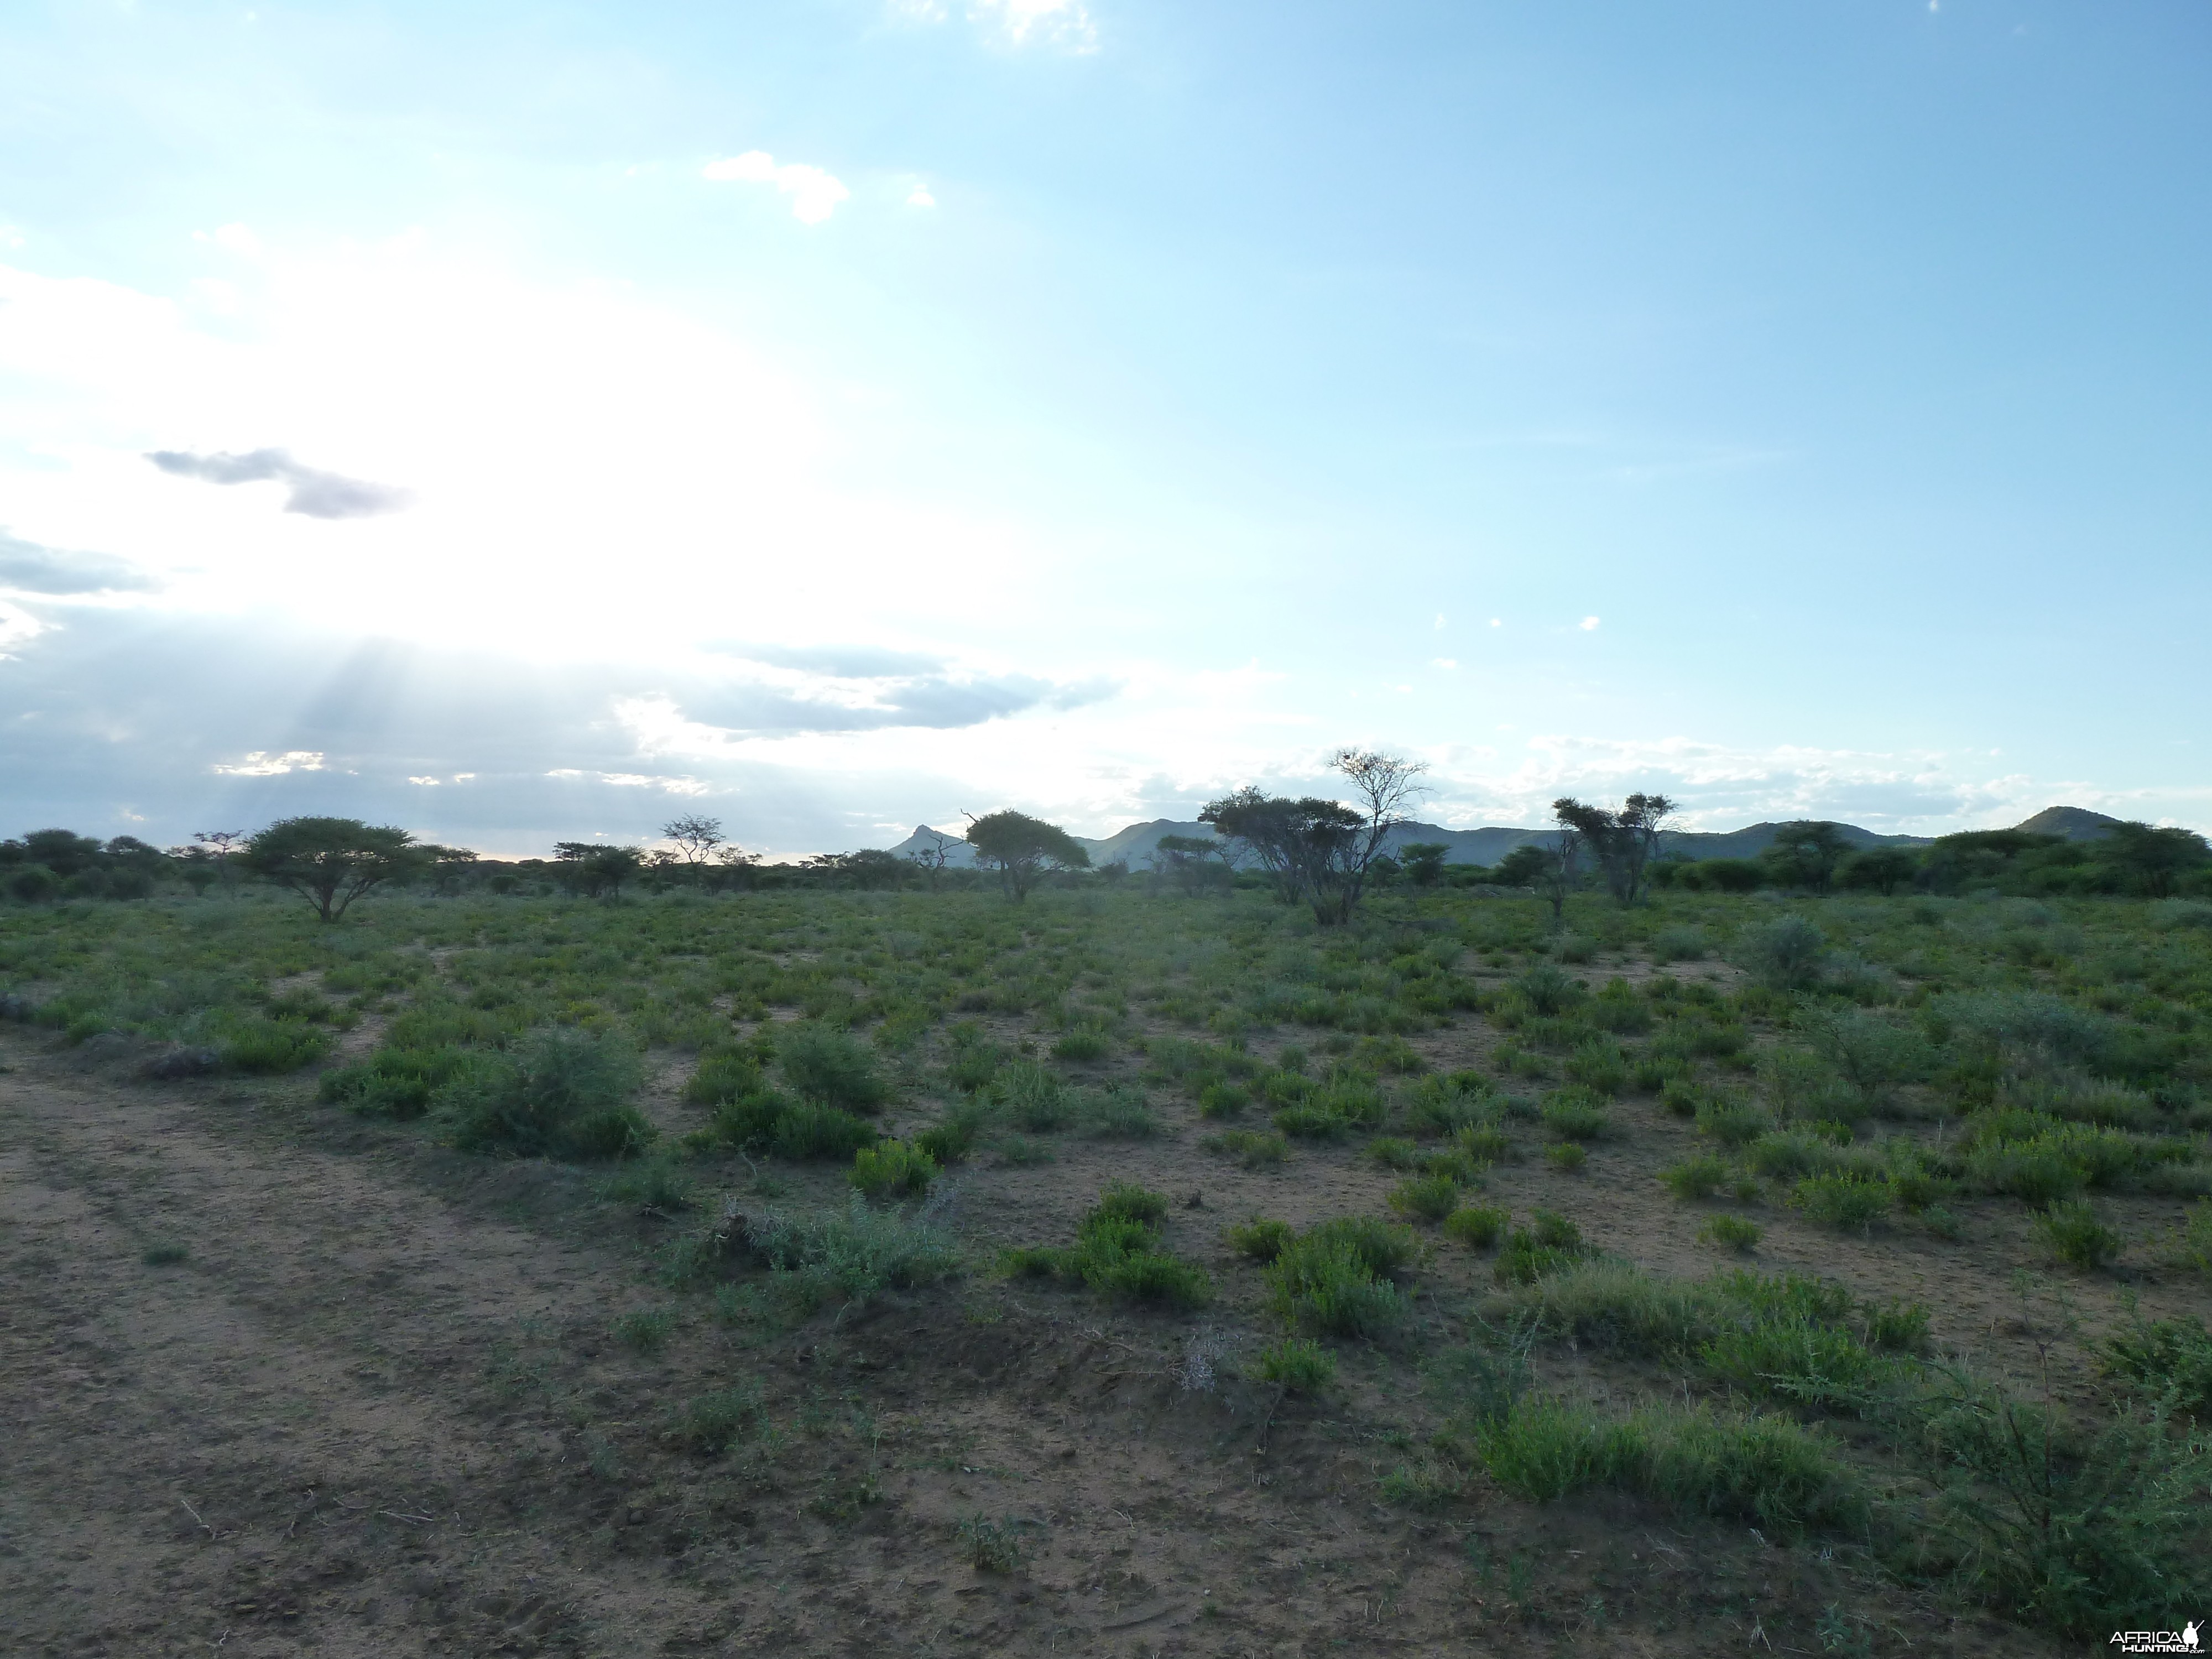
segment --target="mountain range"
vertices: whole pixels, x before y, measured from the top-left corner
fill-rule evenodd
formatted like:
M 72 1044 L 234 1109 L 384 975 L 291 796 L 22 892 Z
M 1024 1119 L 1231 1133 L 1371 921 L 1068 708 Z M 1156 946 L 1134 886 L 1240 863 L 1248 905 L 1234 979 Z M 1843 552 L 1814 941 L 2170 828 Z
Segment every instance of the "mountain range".
M 1522 843 L 1549 844 L 1557 831 L 1504 827 L 1454 830 L 1415 821 L 1395 827 L 1385 839 L 1389 852 L 1411 842 L 1447 846 L 1447 863 L 1492 866 Z M 1103 839 L 1073 837 L 1088 853 L 1094 866 L 1119 860 L 1139 869 L 1164 836 L 1178 836 L 1212 839 L 1212 828 L 1201 823 L 1161 819 L 1131 824 Z M 1783 823 L 1765 822 L 1728 832 L 1665 831 L 1661 835 L 1661 854 L 1693 860 L 1752 857 L 1772 843 Z M 2016 830 L 2075 840 L 2095 839 L 2118 820 L 2085 809 L 2052 805 L 2014 827 Z M 933 844 L 937 836 L 950 843 L 951 866 L 969 867 L 973 854 L 957 832 L 939 831 L 923 824 L 889 851 L 902 856 Z M 1844 838 L 1855 848 L 1928 846 L 1934 838 L 1877 833 L 1851 824 L 1837 824 Z

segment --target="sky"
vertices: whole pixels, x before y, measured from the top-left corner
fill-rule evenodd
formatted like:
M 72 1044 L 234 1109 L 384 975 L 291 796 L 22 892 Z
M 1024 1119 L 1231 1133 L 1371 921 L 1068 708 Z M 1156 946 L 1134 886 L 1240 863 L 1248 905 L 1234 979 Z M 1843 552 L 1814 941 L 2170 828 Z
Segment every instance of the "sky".
M 2055 802 L 2212 830 L 2203 643 L 2212 632 L 2212 7 L 2008 0 L 1869 0 L 1863 4 L 1251 4 L 1133 0 L 833 0 L 785 4 L 25 3 L 0 8 L 0 835 L 52 824 L 167 843 L 310 811 L 364 817 L 493 854 L 544 854 L 554 840 L 649 841 L 672 816 L 700 811 L 771 857 L 860 847 L 1010 805 L 1097 836 L 1251 784 L 1313 793 L 1339 746 L 1381 747 L 1428 765 L 1421 817 L 1455 828 L 1542 823 L 1556 795 L 1673 794 L 1688 829 L 1816 817 L 1918 835 L 2010 823 Z

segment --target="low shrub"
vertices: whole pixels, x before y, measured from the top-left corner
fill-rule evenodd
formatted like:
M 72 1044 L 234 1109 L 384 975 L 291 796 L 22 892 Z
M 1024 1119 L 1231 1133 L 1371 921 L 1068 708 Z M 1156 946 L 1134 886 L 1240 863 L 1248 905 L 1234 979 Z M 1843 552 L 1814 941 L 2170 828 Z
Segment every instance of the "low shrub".
M 1686 1512 L 1740 1520 L 1785 1540 L 1810 1533 L 1855 1532 L 1863 1522 L 1869 1506 L 1859 1481 L 1825 1435 L 1782 1417 L 1654 1407 L 1635 1414 L 1612 1449 L 1615 1462 L 1607 1474 L 1613 1482 Z
M 1316 1104 L 1300 1103 L 1283 1108 L 1273 1114 L 1273 1123 L 1280 1133 L 1295 1139 L 1335 1140 L 1346 1138 L 1355 1126 L 1340 1114 Z
M 1094 1030 L 1077 1030 L 1067 1033 L 1055 1041 L 1050 1050 L 1054 1058 L 1066 1062 L 1089 1064 L 1103 1060 L 1110 1050 L 1110 1044 L 1103 1035 Z
M 330 1034 L 301 1020 L 265 1018 L 256 1016 L 235 1019 L 223 1026 L 214 1044 L 222 1064 L 232 1070 L 253 1074 L 279 1074 L 295 1071 L 319 1059 L 330 1050 Z
M 1578 1172 L 1586 1164 L 1588 1155 L 1586 1147 L 1577 1141 L 1560 1141 L 1546 1147 L 1544 1153 L 1546 1162 L 1553 1169 L 1564 1173 Z
M 1460 1073 L 1447 1078 L 1424 1078 L 1406 1096 L 1401 1120 L 1408 1133 L 1423 1139 L 1449 1136 L 1486 1122 L 1497 1109 L 1487 1080 L 1473 1073 Z
M 1751 1394 L 1778 1397 L 1802 1406 L 1854 1411 L 1864 1408 L 1894 1376 L 1894 1364 L 1873 1352 L 1850 1331 L 1804 1315 L 1777 1316 L 1745 1314 L 1738 1322 L 1702 1344 L 1696 1352 L 1698 1364 L 1708 1374 L 1725 1380 Z
M 940 1165 L 928 1152 L 907 1142 L 893 1139 L 856 1150 L 848 1178 L 852 1187 L 872 1198 L 896 1198 L 922 1194 L 940 1172 Z
M 763 1077 L 758 1060 L 749 1051 L 722 1049 L 702 1054 L 691 1077 L 687 1080 L 683 1093 L 684 1100 L 703 1106 L 716 1106 L 757 1091 L 763 1086 Z
M 1766 986 L 1783 990 L 1797 990 L 1814 984 L 1819 977 L 1826 951 L 1826 937 L 1818 927 L 1802 916 L 1788 915 L 1744 933 L 1737 942 L 1738 962 Z
M 325 1072 L 319 1081 L 318 1096 L 325 1103 L 341 1104 L 362 1115 L 404 1120 L 418 1118 L 427 1111 L 436 1092 L 458 1075 L 483 1061 L 477 1052 L 448 1044 L 425 1049 L 380 1048 L 365 1061 Z
M 1533 1212 L 1530 1227 L 1511 1231 L 1506 1237 L 1494 1271 L 1501 1282 L 1527 1284 L 1582 1261 L 1590 1254 L 1577 1225 L 1566 1218 L 1540 1207 Z
M 1719 1247 L 1747 1254 L 1754 1250 L 1763 1237 L 1762 1230 L 1749 1219 L 1731 1214 L 1715 1215 L 1701 1228 L 1698 1236 L 1703 1240 Z
M 1630 1081 L 1629 1064 L 1618 1042 L 1608 1036 L 1584 1040 L 1571 1051 L 1564 1066 L 1567 1076 L 1598 1095 L 1610 1097 L 1621 1094 Z
M 2212 1419 L 2212 1335 L 2202 1321 L 2191 1316 L 2146 1322 L 2137 1319 L 2104 1342 L 2100 1354 L 2107 1373 L 2124 1379 L 2179 1412 L 2195 1418 L 2201 1425 Z
M 1504 1130 L 1493 1125 L 1484 1124 L 1462 1129 L 1452 1138 L 1452 1149 L 1470 1162 L 1482 1166 L 1510 1161 L 1514 1155 L 1512 1143 Z
M 1540 1120 L 1547 1132 L 1561 1139 L 1578 1142 L 1602 1138 L 1610 1132 L 1610 1120 L 1601 1101 L 1586 1089 L 1567 1088 L 1553 1091 L 1547 1097 L 1540 1110 Z
M 1263 1265 L 1273 1262 L 1294 1236 L 1294 1230 L 1286 1223 L 1278 1219 L 1255 1217 L 1251 1221 L 1226 1229 L 1224 1240 L 1236 1252 Z
M 1314 1393 L 1327 1386 L 1335 1377 L 1337 1364 L 1335 1355 L 1312 1340 L 1292 1337 L 1281 1340 L 1261 1349 L 1255 1361 L 1255 1373 L 1264 1381 L 1272 1382 L 1293 1393 Z
M 1832 1144 L 1819 1134 L 1802 1127 L 1764 1132 L 1748 1145 L 1744 1154 L 1749 1167 L 1759 1175 L 1779 1180 L 1793 1180 L 1835 1170 L 1844 1161 Z
M 1694 1121 L 1699 1133 L 1733 1147 L 1753 1143 L 1774 1126 L 1767 1113 L 1752 1103 L 1734 1096 L 1709 1096 L 1696 1107 Z
M 1888 1212 L 1893 1196 L 1887 1183 L 1841 1174 L 1811 1176 L 1799 1181 L 1792 1190 L 1789 1202 L 1817 1222 L 1838 1229 L 1865 1231 Z
M 1493 1480 L 1509 1493 L 1533 1502 L 1549 1502 L 1603 1480 L 1616 1461 L 1613 1432 L 1595 1418 L 1552 1399 L 1525 1398 L 1498 1419 L 1478 1425 L 1474 1438 L 1476 1451 Z
M 1485 1206 L 1469 1206 L 1455 1209 L 1443 1218 L 1443 1228 L 1447 1236 L 1474 1249 L 1483 1249 L 1492 1248 L 1506 1232 L 1509 1224 L 1508 1212 L 1501 1208 Z
M 1674 924 L 1661 928 L 1655 937 L 1651 947 L 1651 959 L 1656 965 L 1663 965 L 1673 962 L 1702 960 L 1709 952 L 1710 945 L 1704 930 L 1693 926 Z
M 655 1353 L 664 1347 L 675 1326 L 675 1317 L 672 1310 L 636 1310 L 616 1317 L 611 1330 L 617 1341 L 639 1353 Z
M 1095 1139 L 1146 1139 L 1159 1133 L 1159 1122 L 1140 1091 L 1111 1085 L 1104 1090 L 1084 1091 L 1075 1097 L 1075 1117 L 1081 1132 Z
M 994 1522 L 978 1515 L 960 1519 L 956 1531 L 962 1555 L 979 1571 L 1002 1575 L 1015 1571 L 1027 1557 L 1028 1550 L 1023 1537 L 1024 1523 L 1011 1517 Z
M 1240 1116 L 1252 1103 L 1253 1096 L 1250 1089 L 1237 1083 L 1224 1081 L 1211 1084 L 1201 1091 L 1199 1097 L 1199 1110 L 1201 1116 L 1209 1119 L 1233 1119 Z
M 1077 1279 L 1093 1291 L 1187 1308 L 1201 1306 L 1212 1297 L 1212 1284 L 1202 1269 L 1161 1249 L 1158 1237 L 1168 1209 L 1165 1196 L 1128 1183 L 1113 1183 L 1102 1192 L 1099 1202 L 1079 1222 L 1074 1246 L 1062 1249 L 1034 1247 L 1007 1252 L 1004 1261 L 1010 1272 Z
M 665 1217 L 691 1207 L 696 1200 L 693 1184 L 678 1165 L 661 1154 L 635 1159 L 600 1182 L 598 1191 L 603 1200 Z
M 695 1397 L 686 1401 L 673 1413 L 665 1437 L 689 1450 L 704 1455 L 719 1456 L 757 1431 L 765 1419 L 763 1399 L 757 1384 L 744 1384 Z
M 1388 1195 L 1389 1207 L 1401 1216 L 1433 1224 L 1440 1222 L 1455 1208 L 1459 1194 L 1458 1183 L 1447 1175 L 1425 1175 L 1400 1182 Z
M 1413 1259 L 1419 1243 L 1407 1230 L 1364 1217 L 1346 1217 L 1327 1222 L 1285 1241 L 1268 1272 L 1273 1310 L 1289 1323 L 1336 1336 L 1371 1337 L 1386 1334 L 1402 1323 L 1409 1309 L 1402 1293 L 1383 1276 Z
M 769 1147 L 779 1156 L 795 1160 L 842 1161 L 850 1159 L 862 1148 L 873 1144 L 879 1133 L 872 1124 L 847 1112 L 831 1107 L 811 1104 L 785 1105 L 774 1118 Z
M 1926 1350 L 1931 1313 L 1923 1303 L 1901 1303 L 1893 1299 L 1879 1304 L 1869 1303 L 1863 1309 L 1866 1340 L 1870 1346 L 1887 1352 L 1916 1353 Z
M 1363 1149 L 1361 1155 L 1364 1159 L 1385 1168 L 1403 1171 L 1419 1168 L 1425 1160 L 1425 1154 L 1411 1141 L 1397 1137 L 1377 1137 Z
M 863 1305 L 885 1287 L 908 1289 L 937 1282 L 960 1272 L 960 1258 L 948 1238 L 926 1216 L 910 1217 L 896 1211 L 871 1209 L 862 1194 L 854 1191 L 844 1208 L 811 1216 L 793 1216 L 770 1212 L 745 1224 L 743 1231 L 747 1249 L 772 1269 L 775 1293 L 796 1311 L 806 1311 L 836 1298 L 849 1305 Z
M 633 1046 L 617 1036 L 572 1028 L 556 1028 L 532 1032 L 512 1050 L 458 1074 L 437 1091 L 437 1111 L 451 1123 L 453 1142 L 459 1150 L 579 1158 L 620 1158 L 643 1152 L 657 1132 L 627 1099 L 642 1079 L 642 1066 Z
M 890 1088 L 878 1073 L 872 1051 L 843 1030 L 810 1020 L 787 1025 L 776 1034 L 776 1061 L 787 1084 L 804 1098 L 847 1112 L 872 1115 L 890 1098 Z
M 1405 1298 L 1394 1284 L 1376 1277 L 1356 1249 L 1345 1243 L 1306 1245 L 1303 1240 L 1288 1246 L 1268 1271 L 1273 1280 L 1273 1306 L 1288 1323 L 1340 1337 L 1371 1337 L 1387 1334 L 1403 1322 L 1407 1310 Z
M 1899 1406 L 1899 1422 L 1944 1483 L 1923 1523 L 1948 1547 L 1963 1589 L 2018 1619 L 2087 1643 L 2141 1620 L 2141 1608 L 2212 1603 L 2212 1553 L 2205 1550 L 2204 1492 L 2212 1486 L 2212 1439 L 2176 1433 L 2160 1404 L 2144 1413 L 2112 1413 L 2078 1427 L 2047 1398 L 2029 1401 L 1954 1365 L 1936 1370 L 1925 1388 Z
M 2078 1200 L 2052 1203 L 2033 1219 L 2034 1230 L 2048 1252 L 2056 1259 L 2087 1271 L 2100 1268 L 2118 1253 L 2121 1242 L 2118 1235 L 2101 1222 L 2087 1200 Z
M 1168 1200 L 1165 1195 L 1135 1184 L 1119 1182 L 1109 1183 L 1102 1192 L 1094 1214 L 1114 1219 L 1134 1222 L 1154 1228 L 1164 1221 L 1168 1210 Z
M 1208 1135 L 1200 1142 L 1203 1150 L 1236 1158 L 1249 1170 L 1280 1164 L 1288 1157 L 1288 1141 L 1279 1133 L 1237 1130 Z
M 1589 994 L 1582 980 L 1552 963 L 1539 963 L 1513 981 L 1513 988 L 1538 1015 L 1554 1018 L 1583 1001 Z
M 1017 1061 L 1000 1068 L 989 1086 L 992 1099 L 1016 1128 L 1030 1133 L 1049 1133 L 1067 1127 L 1076 1120 L 1076 1106 L 1064 1082 L 1047 1067 L 1031 1061 Z
M 968 1158 L 988 1127 L 988 1114 L 982 1104 L 970 1098 L 950 1108 L 939 1123 L 915 1133 L 912 1138 L 915 1147 L 934 1161 L 942 1169 Z
M 1726 1160 L 1716 1155 L 1698 1155 L 1669 1166 L 1661 1172 L 1658 1179 L 1675 1198 L 1689 1202 L 1707 1199 L 1733 1184 L 1735 1171 Z
M 2203 1200 L 2191 1207 L 2177 1232 L 2172 1255 L 2177 1265 L 2212 1276 L 2212 1200 Z

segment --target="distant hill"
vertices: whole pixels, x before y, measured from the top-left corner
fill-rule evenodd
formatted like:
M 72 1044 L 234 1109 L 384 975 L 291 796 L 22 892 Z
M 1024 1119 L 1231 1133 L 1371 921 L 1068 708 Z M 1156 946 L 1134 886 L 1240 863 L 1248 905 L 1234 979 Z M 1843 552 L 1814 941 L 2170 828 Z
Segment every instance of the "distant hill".
M 2051 806 L 2040 811 L 2014 827 L 2020 831 L 2076 841 L 2103 838 L 2119 820 L 2088 810 L 2065 806 Z
M 1386 839 L 1386 849 L 1394 853 L 1407 843 L 1443 844 L 1449 864 L 1493 866 L 1522 844 L 1550 845 L 1557 831 L 1505 827 L 1453 830 L 1417 821 L 1395 827 Z M 1692 860 L 1754 857 L 1774 842 L 1782 823 L 1764 822 L 1728 832 L 1667 831 L 1661 837 L 1662 854 Z M 1119 859 L 1140 870 L 1164 836 L 1211 836 L 1211 827 L 1200 823 L 1160 819 L 1131 824 L 1102 840 L 1075 836 L 1096 866 Z M 2100 837 L 2116 820 L 2084 809 L 2053 805 L 2014 827 L 2021 830 L 2078 840 Z M 1933 837 L 1881 834 L 1852 824 L 1838 824 L 1841 835 L 1853 848 L 1928 846 Z M 942 834 L 954 843 L 951 862 L 956 868 L 972 866 L 972 855 L 959 831 L 935 831 L 925 824 L 889 851 L 902 856 L 925 845 L 933 835 Z

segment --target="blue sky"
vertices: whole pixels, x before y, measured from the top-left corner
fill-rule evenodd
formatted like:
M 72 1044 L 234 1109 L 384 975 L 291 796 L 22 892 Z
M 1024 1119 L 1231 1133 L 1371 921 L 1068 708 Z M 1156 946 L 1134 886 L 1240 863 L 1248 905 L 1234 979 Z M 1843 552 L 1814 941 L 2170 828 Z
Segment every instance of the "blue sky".
M 2202 5 L 1178 6 L 1106 0 L 860 0 L 735 7 L 19 5 L 0 14 L 0 735 L 9 832 L 49 822 L 167 841 L 303 811 L 346 811 L 500 853 L 592 834 L 640 839 L 675 811 L 706 810 L 771 854 L 887 842 L 917 823 L 1014 804 L 1097 835 L 1252 781 L 1305 790 L 1337 744 L 1386 745 L 1431 763 L 1430 817 L 1456 826 L 1538 821 L 1553 795 L 1665 788 L 1702 829 L 1811 815 L 1923 833 L 2011 822 L 2053 801 L 2212 828 L 2200 662 L 2212 592 L 2212 324 L 2202 293 L 2212 245 L 2212 13 Z

